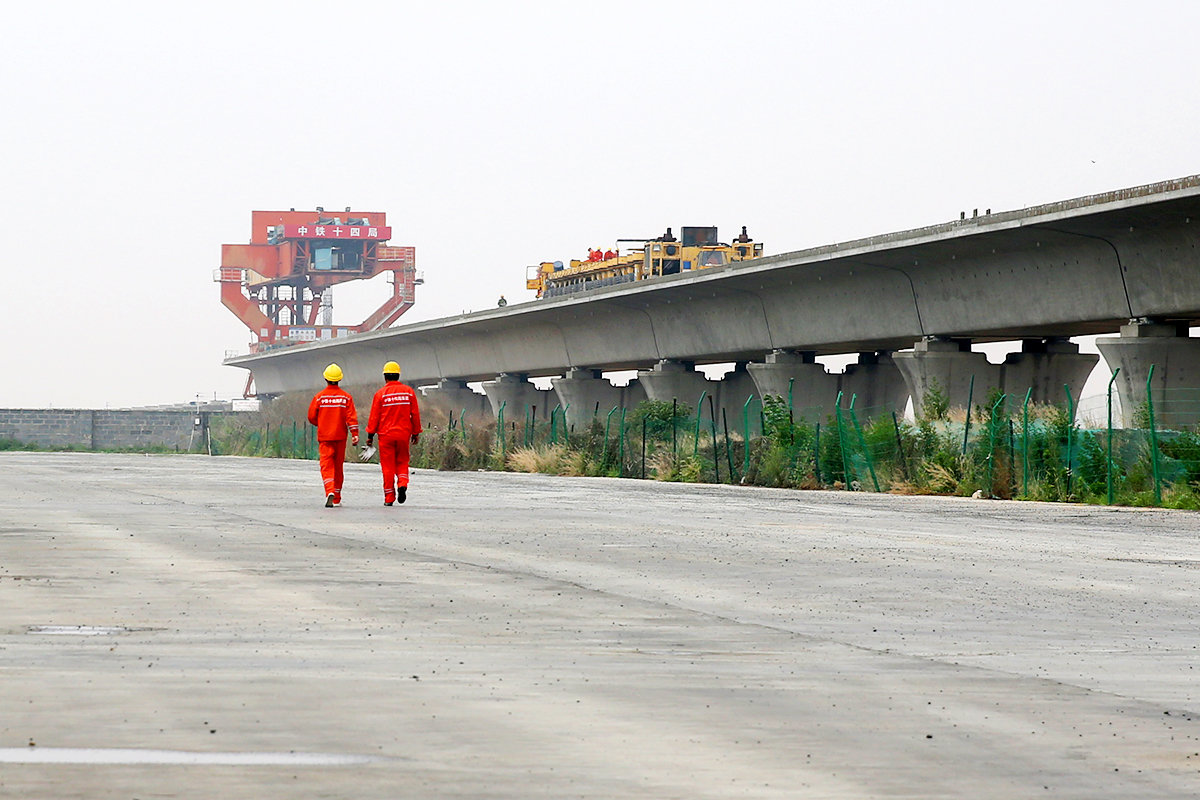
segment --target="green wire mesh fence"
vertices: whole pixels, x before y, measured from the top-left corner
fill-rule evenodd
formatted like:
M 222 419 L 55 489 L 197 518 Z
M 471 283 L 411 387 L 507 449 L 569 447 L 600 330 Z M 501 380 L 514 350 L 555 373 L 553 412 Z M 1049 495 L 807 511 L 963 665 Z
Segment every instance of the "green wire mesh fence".
M 493 469 L 849 491 L 944 494 L 995 498 L 1200 508 L 1200 389 L 1156 389 L 1151 369 L 1143 404 L 1131 409 L 1119 408 L 1114 372 L 1099 413 L 1079 412 L 1077 399 L 1064 385 L 1050 403 L 1032 402 L 1033 389 L 1005 394 L 971 385 L 968 409 L 934 403 L 914 419 L 904 418 L 904 409 L 864 405 L 858 396 L 841 394 L 827 407 L 796 407 L 792 390 L 785 396 L 748 397 L 726 407 L 710 394 L 622 406 L 588 408 L 583 415 L 571 415 L 570 406 L 501 408 L 497 419 L 467 418 L 466 408 L 428 417 L 426 432 L 412 450 L 413 466 L 440 469 Z M 296 417 L 252 425 L 230 422 L 214 425 L 212 436 L 214 453 L 315 459 L 318 447 L 310 424 Z

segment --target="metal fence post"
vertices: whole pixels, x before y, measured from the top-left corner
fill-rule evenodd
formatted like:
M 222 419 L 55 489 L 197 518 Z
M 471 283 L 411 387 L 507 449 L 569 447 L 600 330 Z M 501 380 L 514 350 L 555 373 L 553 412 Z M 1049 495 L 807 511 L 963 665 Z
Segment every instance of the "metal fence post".
M 964 435 L 962 449 L 962 454 L 965 455 L 967 450 L 968 440 L 971 423 L 971 414 L 973 399 L 973 389 L 975 380 L 975 376 L 971 375 L 969 387 L 968 400 L 966 410 L 966 416 L 964 430 Z
M 881 491 L 879 483 L 877 479 L 873 464 L 873 460 L 866 442 L 855 412 L 856 393 L 852 398 L 849 410 L 853 425 L 857 433 L 874 487 L 877 493 Z
M 673 398 L 672 405 L 672 414 L 671 418 L 672 424 L 672 450 L 673 458 L 677 458 L 678 453 L 677 442 L 677 416 L 678 402 L 677 398 Z
M 752 393 L 747 399 L 743 407 L 744 451 L 744 460 L 743 477 L 749 473 L 750 463 L 750 438 L 748 412 L 749 404 L 755 399 Z
M 1149 371 L 1146 384 L 1151 451 L 1152 471 L 1154 486 L 1154 497 L 1156 505 L 1161 505 L 1161 486 L 1159 469 L 1157 437 L 1151 386 L 1155 365 L 1151 365 Z
M 502 454 L 502 460 L 501 469 L 503 470 L 506 464 L 506 437 L 504 433 L 504 413 L 507 401 L 503 401 L 498 411 L 498 415 L 497 434 L 499 438 Z
M 715 408 L 713 396 L 708 397 L 710 412 L 710 418 L 712 439 L 714 464 L 715 480 L 716 484 L 720 482 L 719 471 L 719 454 L 715 418 Z
M 795 378 L 793 377 L 789 378 L 788 397 L 789 423 L 794 424 L 793 408 L 794 410 L 793 401 L 793 390 Z
M 625 446 L 625 426 L 626 408 L 622 405 L 619 425 L 620 439 L 619 468 L 619 477 L 623 477 L 623 473 Z
M 1032 386 L 1028 390 L 1024 400 L 1023 409 L 1023 428 L 1022 451 L 1023 477 L 1023 485 L 1022 496 L 1029 497 L 1029 452 L 1028 448 L 1029 426 L 1029 407 L 1032 391 Z
M 618 410 L 619 406 L 614 406 L 613 409 L 608 412 L 606 419 L 604 443 L 602 451 L 602 463 L 607 462 L 607 449 L 612 415 Z
M 851 477 L 848 465 L 845 443 L 844 430 L 842 415 L 841 403 L 843 392 L 839 391 L 836 399 L 835 410 L 835 417 L 838 437 L 838 445 L 841 452 L 841 457 L 843 465 L 844 481 L 844 490 L 851 490 Z
M 722 425 L 724 436 L 727 459 L 727 463 L 729 474 L 729 479 L 731 484 L 735 482 L 735 478 L 731 450 L 726 410 L 723 406 L 722 411 Z
M 991 409 L 988 463 L 989 467 L 989 493 L 991 497 L 996 497 L 995 486 L 995 466 L 997 416 L 1000 411 L 1000 408 L 1006 399 L 1006 395 L 1001 394 Z
M 646 444 L 647 418 L 644 414 L 642 421 L 641 452 L 641 479 L 644 480 L 646 476 Z
M 707 394 L 707 390 L 703 390 L 697 403 L 694 448 L 693 457 L 698 457 L 698 451 L 703 402 Z
M 1113 422 L 1112 395 L 1113 385 L 1120 370 L 1118 367 L 1113 372 L 1108 385 L 1107 394 L 1107 504 L 1112 506 L 1115 498 L 1113 476 L 1114 467 L 1113 460 Z
M 896 411 L 891 412 L 893 420 L 897 446 L 897 450 L 901 465 L 902 473 L 907 481 L 910 479 L 909 473 L 903 448 L 903 444 Z
M 1010 487 L 1012 491 L 1012 496 L 1016 497 L 1018 488 L 1015 467 L 1016 462 L 1015 455 L 1015 425 L 1012 418 L 1008 418 L 1008 447 L 1010 463 Z
M 1071 494 L 1073 472 L 1072 467 L 1073 463 L 1074 419 L 1074 401 L 1068 385 L 1064 383 L 1064 389 L 1067 396 L 1068 404 L 1067 458 L 1066 463 L 1067 478 L 1066 487 L 1066 492 L 1068 499 Z

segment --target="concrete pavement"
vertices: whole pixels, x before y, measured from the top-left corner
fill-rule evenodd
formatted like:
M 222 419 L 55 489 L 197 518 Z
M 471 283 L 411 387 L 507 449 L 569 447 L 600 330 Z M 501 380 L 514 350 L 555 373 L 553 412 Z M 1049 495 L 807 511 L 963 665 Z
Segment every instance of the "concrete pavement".
M 1200 695 L 1197 689 L 1196 580 L 1200 566 L 1200 517 L 1192 513 L 754 489 L 481 473 L 417 473 L 408 505 L 384 508 L 376 467 L 349 464 L 345 507 L 325 510 L 315 463 L 231 458 L 0 453 L 0 797 L 126 797 L 771 798 L 955 797 L 1172 798 L 1200 796 Z

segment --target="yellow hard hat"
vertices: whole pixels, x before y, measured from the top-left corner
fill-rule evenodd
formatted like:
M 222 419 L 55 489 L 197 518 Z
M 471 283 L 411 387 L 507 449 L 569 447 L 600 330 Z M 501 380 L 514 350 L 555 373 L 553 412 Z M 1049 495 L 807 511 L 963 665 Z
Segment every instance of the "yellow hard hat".
M 343 373 L 341 368 L 335 363 L 331 363 L 324 371 L 323 375 L 326 380 L 332 382 L 340 382 L 343 378 Z
M 400 365 L 394 361 L 389 361 L 383 366 L 383 374 L 395 374 L 399 375 L 401 371 Z

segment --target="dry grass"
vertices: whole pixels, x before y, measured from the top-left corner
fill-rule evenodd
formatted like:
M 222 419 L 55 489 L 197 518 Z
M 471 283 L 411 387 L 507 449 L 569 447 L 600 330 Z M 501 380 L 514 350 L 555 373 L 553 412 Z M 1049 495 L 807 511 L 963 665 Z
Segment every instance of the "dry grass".
M 685 482 L 694 483 L 701 481 L 702 467 L 700 459 L 690 455 L 684 454 L 675 455 L 670 449 L 663 448 L 654 452 L 647 461 L 647 474 L 655 480 L 662 481 Z
M 929 478 L 928 485 L 930 492 L 941 494 L 952 494 L 957 490 L 959 483 L 959 478 L 947 468 L 935 463 L 929 463 L 926 468 Z
M 569 451 L 560 464 L 560 470 L 559 475 L 570 476 L 574 477 L 586 475 L 588 461 L 586 455 L 583 451 Z
M 951 423 L 964 424 L 966 420 L 967 413 L 965 407 L 953 407 L 947 410 L 946 421 Z
M 507 462 L 509 469 L 518 472 L 560 475 L 577 475 L 582 474 L 581 454 L 570 453 L 564 445 L 539 446 L 518 448 L 509 454 Z
M 677 465 L 675 457 L 671 450 L 663 448 L 655 452 L 647 462 L 647 471 L 655 480 L 662 481 L 676 480 Z

